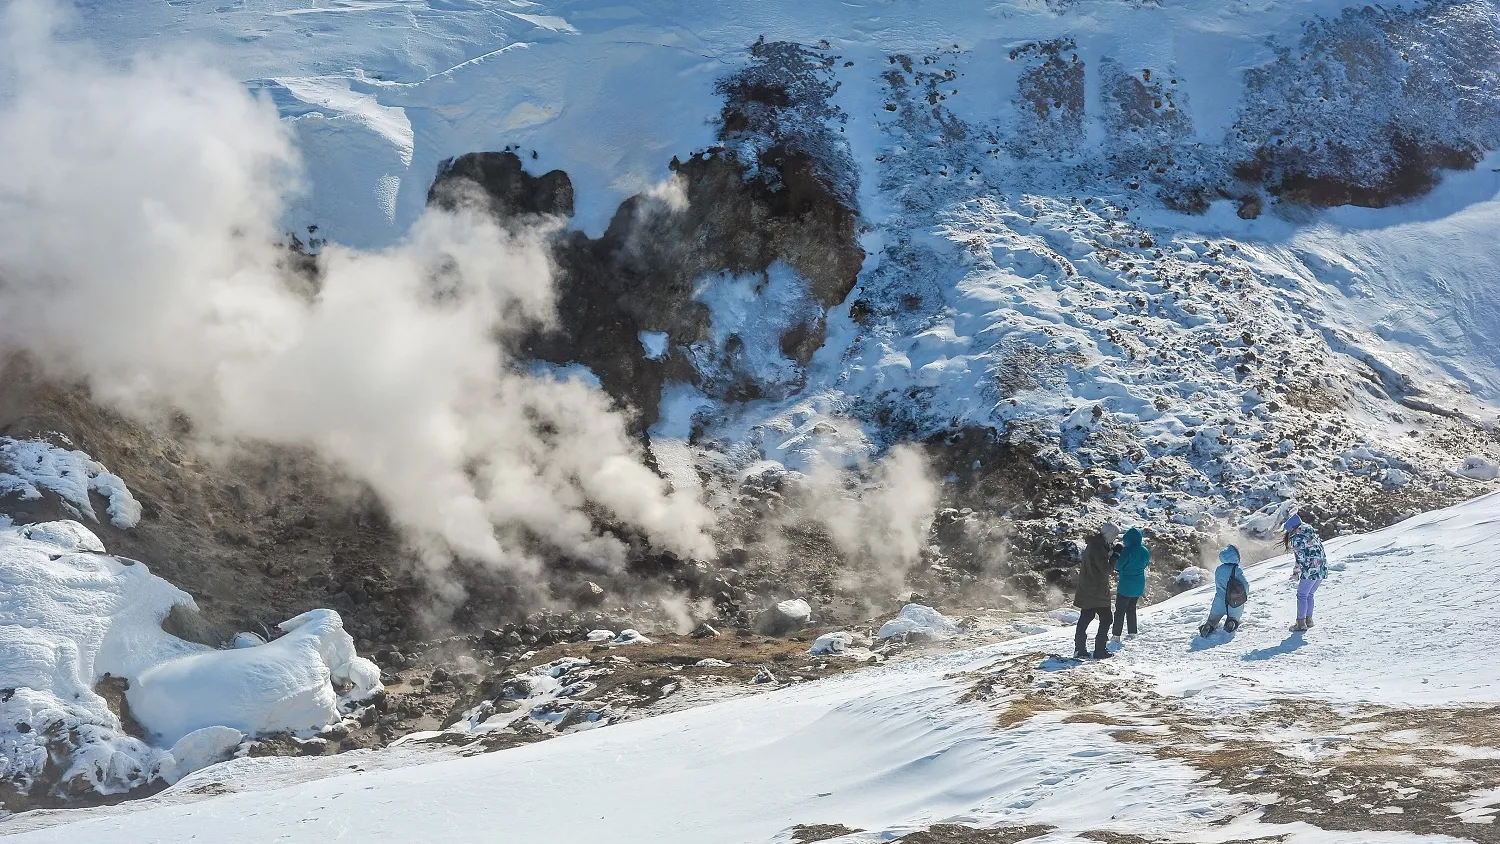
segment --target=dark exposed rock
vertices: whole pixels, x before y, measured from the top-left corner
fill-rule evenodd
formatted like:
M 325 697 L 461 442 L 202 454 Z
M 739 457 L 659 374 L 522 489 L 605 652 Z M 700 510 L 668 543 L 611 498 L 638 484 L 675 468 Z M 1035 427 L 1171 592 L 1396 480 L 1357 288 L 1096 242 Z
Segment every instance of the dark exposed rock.
M 534 177 L 524 171 L 520 157 L 511 152 L 472 152 L 442 161 L 427 197 L 428 205 L 450 210 L 467 207 L 485 211 L 504 219 L 529 216 L 546 216 L 571 217 L 575 208 L 572 182 L 564 172 L 556 170 Z

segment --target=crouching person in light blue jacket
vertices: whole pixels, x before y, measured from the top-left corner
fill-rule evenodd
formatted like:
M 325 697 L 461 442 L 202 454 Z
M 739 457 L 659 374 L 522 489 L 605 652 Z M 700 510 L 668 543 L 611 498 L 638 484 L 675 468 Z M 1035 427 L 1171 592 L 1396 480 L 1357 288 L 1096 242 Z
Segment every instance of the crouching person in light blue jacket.
M 1240 556 L 1237 548 L 1232 544 L 1220 551 L 1219 557 L 1220 563 L 1215 572 L 1216 589 L 1208 620 L 1199 629 L 1200 635 L 1207 637 L 1216 630 L 1222 619 L 1226 632 L 1234 633 L 1238 628 L 1249 593 L 1249 584 L 1240 565 Z

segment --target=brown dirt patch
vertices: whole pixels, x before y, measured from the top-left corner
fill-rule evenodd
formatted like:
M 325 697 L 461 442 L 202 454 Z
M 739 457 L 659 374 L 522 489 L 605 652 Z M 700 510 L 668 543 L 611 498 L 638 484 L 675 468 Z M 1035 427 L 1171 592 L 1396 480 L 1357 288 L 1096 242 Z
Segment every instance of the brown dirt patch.
M 798 825 L 793 828 L 791 841 L 801 844 L 808 844 L 812 842 L 823 841 L 863 831 L 838 824 L 812 824 L 810 825 Z
M 1013 844 L 1044 835 L 1053 830 L 1051 826 L 1035 825 L 1017 827 L 979 828 L 955 824 L 940 824 L 898 839 L 905 844 Z

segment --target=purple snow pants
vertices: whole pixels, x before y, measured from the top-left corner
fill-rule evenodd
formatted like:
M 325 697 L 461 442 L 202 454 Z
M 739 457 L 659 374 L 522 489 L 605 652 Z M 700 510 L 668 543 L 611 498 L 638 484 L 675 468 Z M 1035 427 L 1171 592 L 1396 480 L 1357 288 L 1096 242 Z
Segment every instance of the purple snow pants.
M 1308 618 L 1312 616 L 1314 605 L 1314 594 L 1322 582 L 1322 579 L 1301 579 L 1297 591 L 1297 618 Z

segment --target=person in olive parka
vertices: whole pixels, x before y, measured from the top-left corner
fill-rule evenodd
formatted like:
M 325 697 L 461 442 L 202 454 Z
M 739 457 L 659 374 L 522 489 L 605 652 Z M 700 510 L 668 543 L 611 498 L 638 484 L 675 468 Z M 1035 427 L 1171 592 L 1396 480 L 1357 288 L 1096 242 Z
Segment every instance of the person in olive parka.
M 1111 605 L 1114 592 L 1111 580 L 1114 568 L 1114 545 L 1119 536 L 1119 527 L 1112 523 L 1104 523 L 1099 532 L 1087 539 L 1081 562 L 1074 604 L 1080 611 L 1075 634 L 1075 658 L 1087 658 L 1088 627 L 1096 617 L 1099 624 L 1093 655 L 1097 659 L 1109 658 L 1112 654 L 1106 649 L 1112 618 Z

